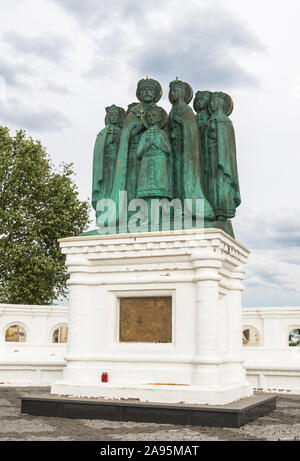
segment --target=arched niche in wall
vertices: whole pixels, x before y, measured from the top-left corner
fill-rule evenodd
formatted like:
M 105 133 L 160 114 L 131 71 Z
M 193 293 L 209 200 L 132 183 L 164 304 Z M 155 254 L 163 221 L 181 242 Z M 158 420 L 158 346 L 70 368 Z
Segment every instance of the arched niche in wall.
M 293 328 L 293 329 L 289 331 L 288 340 L 289 347 L 300 347 L 300 325 L 299 328 Z
M 243 326 L 242 333 L 243 346 L 260 346 L 261 344 L 261 336 L 259 332 L 255 327 L 251 326 Z
M 59 324 L 61 325 L 57 325 L 53 330 L 51 337 L 51 342 L 54 343 L 66 343 L 68 338 L 68 326 L 65 324 Z
M 17 322 L 15 322 L 6 327 L 5 332 L 5 342 L 26 342 L 27 340 L 27 335 L 26 330 L 24 326 Z

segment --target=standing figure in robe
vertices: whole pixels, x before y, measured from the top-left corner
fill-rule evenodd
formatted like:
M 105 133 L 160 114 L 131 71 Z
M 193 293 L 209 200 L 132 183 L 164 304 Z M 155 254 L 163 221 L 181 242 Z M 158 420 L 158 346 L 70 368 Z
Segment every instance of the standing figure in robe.
M 163 129 L 167 122 L 168 118 L 167 114 L 164 109 L 158 106 L 150 106 L 146 111 L 144 118 L 144 124 L 147 129 L 142 135 L 137 150 L 137 157 L 141 161 L 138 178 L 137 197 L 145 199 L 147 203 L 148 215 L 148 223 L 150 223 L 151 215 L 151 198 L 164 199 L 162 198 L 171 199 L 172 197 L 171 158 L 171 146 L 167 134 Z M 158 219 L 161 220 L 161 215 Z
M 142 134 L 137 151 L 138 160 L 142 160 L 138 179 L 137 198 L 172 198 L 172 187 L 170 171 L 170 162 L 171 146 L 166 132 L 162 129 L 167 122 L 167 114 L 163 108 L 158 106 L 154 107 L 149 107 L 145 114 L 144 121 L 147 131 Z
M 208 142 L 208 138 L 207 136 L 210 117 L 210 113 L 208 109 L 208 106 L 211 93 L 210 91 L 197 91 L 194 99 L 193 106 L 196 113 L 196 117 L 199 128 L 200 135 L 201 153 L 200 161 L 201 175 L 202 184 L 204 193 L 208 199 L 210 170 L 209 171 L 209 167 Z
M 233 102 L 228 94 L 220 92 L 215 92 L 210 96 L 209 108 L 211 115 L 208 132 L 208 149 L 210 164 L 209 199 L 215 212 L 218 221 L 225 221 L 234 217 L 236 213 L 236 209 L 241 203 L 236 155 L 236 147 L 234 129 L 231 121 L 228 117 L 231 113 L 233 109 Z
M 169 115 L 169 129 L 171 134 L 172 144 L 172 150 L 174 158 L 174 182 L 173 197 L 181 200 L 183 205 L 185 199 L 189 199 L 193 200 L 191 209 L 187 210 L 192 216 L 194 220 L 196 218 L 195 199 L 203 199 L 204 217 L 207 228 L 210 222 L 214 220 L 214 213 L 211 206 L 203 193 L 201 182 L 200 151 L 200 138 L 198 126 L 196 118 L 192 110 L 188 105 L 192 98 L 193 92 L 189 84 L 178 80 L 170 82 L 169 100 L 173 106 Z
M 98 217 L 97 204 L 99 200 L 110 198 L 115 173 L 118 149 L 120 140 L 121 128 L 124 122 L 126 114 L 124 109 L 113 104 L 112 106 L 106 107 L 105 128 L 99 132 L 96 139 L 93 158 L 93 174 L 92 197 L 92 205 L 96 212 L 96 218 Z
M 131 106 L 129 110 L 122 129 L 118 153 L 116 171 L 111 196 L 117 206 L 117 225 L 123 211 L 131 199 L 136 199 L 137 189 L 137 182 L 139 166 L 137 155 L 137 148 L 142 135 L 146 129 L 143 123 L 143 120 L 146 109 L 151 106 L 155 106 L 161 97 L 162 93 L 162 89 L 159 82 L 149 78 L 139 80 L 137 87 L 136 95 L 140 103 Z M 127 203 L 119 203 L 119 191 L 127 191 Z

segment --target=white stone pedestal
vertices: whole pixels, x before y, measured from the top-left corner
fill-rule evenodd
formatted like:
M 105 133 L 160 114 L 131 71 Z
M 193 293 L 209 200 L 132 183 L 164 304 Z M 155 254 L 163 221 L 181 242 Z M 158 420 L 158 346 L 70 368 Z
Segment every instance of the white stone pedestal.
M 242 355 L 241 312 L 241 296 L 244 267 L 249 253 L 247 249 L 219 229 L 192 230 L 106 236 L 91 236 L 61 239 L 61 249 L 67 256 L 67 264 L 70 275 L 70 306 L 68 347 L 63 379 L 52 386 L 51 394 L 112 399 L 137 399 L 141 401 L 221 405 L 252 395 L 252 388 L 246 380 Z M 121 297 L 172 296 L 172 343 L 123 343 L 119 341 L 119 306 Z M 101 383 L 102 372 L 108 373 L 108 383 Z

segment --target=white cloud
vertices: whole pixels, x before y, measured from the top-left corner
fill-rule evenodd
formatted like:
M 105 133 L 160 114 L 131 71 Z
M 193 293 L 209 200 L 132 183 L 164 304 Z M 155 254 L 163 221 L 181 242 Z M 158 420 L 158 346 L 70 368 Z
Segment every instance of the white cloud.
M 247 214 L 241 214 L 234 224 L 236 238 L 250 249 L 251 253 L 246 269 L 245 290 L 242 303 L 246 306 L 270 305 L 268 306 L 300 305 L 300 209 L 285 210 L 268 209 L 259 211 L 249 210 Z
M 3 40 L 8 43 L 17 54 L 22 54 L 24 57 L 29 55 L 37 56 L 37 57 L 52 61 L 61 65 L 66 59 L 66 53 L 71 47 L 71 42 L 63 36 L 50 34 L 32 37 L 28 37 L 12 31 L 5 31 L 2 36 Z
M 18 129 L 28 129 L 29 131 L 42 132 L 46 131 L 50 133 L 54 131 L 61 131 L 71 123 L 65 115 L 55 110 L 44 108 L 43 110 L 36 108 L 29 108 L 22 105 L 18 100 L 10 99 L 0 103 L 0 120 L 2 125 L 7 125 L 11 124 Z

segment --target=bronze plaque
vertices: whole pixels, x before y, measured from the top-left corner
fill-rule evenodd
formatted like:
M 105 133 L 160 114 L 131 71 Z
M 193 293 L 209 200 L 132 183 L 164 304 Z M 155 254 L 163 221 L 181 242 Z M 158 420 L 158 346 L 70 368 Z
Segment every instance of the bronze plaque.
M 131 298 L 120 298 L 120 342 L 140 342 L 163 343 L 170 343 L 172 340 L 172 297 L 133 297 Z

